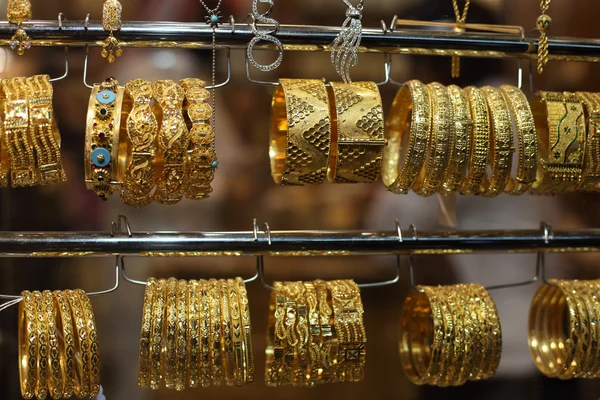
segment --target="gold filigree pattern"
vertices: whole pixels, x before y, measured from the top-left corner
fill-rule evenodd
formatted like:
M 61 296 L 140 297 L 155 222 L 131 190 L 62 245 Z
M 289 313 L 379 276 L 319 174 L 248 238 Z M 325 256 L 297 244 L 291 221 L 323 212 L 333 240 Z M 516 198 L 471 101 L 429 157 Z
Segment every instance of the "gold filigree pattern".
M 596 93 L 582 92 L 578 92 L 577 95 L 582 101 L 586 109 L 588 118 L 588 125 L 587 136 L 584 160 L 584 168 L 582 174 L 582 179 L 580 189 L 584 191 L 595 191 L 600 189 L 600 94 Z
M 113 32 L 121 30 L 122 24 L 121 18 L 122 12 L 122 4 L 117 0 L 105 0 L 103 6 L 103 12 L 102 25 L 104 30 L 109 32 L 109 36 L 103 41 L 103 48 L 101 53 L 102 57 L 107 59 L 109 63 L 113 63 L 116 59 L 122 55 L 123 51 L 118 41 L 114 36 Z
M 140 344 L 138 368 L 138 387 L 147 388 L 150 386 L 150 357 L 151 337 L 152 311 L 154 295 L 154 291 L 156 284 L 156 279 L 150 277 L 146 284 L 142 314 L 142 320 L 140 338 Z
M 471 112 L 473 120 L 472 133 L 472 145 L 470 151 L 468 165 L 468 173 L 461 188 L 460 193 L 465 195 L 472 194 L 476 195 L 480 193 L 482 183 L 486 174 L 490 153 L 490 138 L 491 134 L 490 127 L 490 122 L 487 104 L 483 95 L 480 89 L 473 87 L 468 87 L 464 89 L 470 104 Z

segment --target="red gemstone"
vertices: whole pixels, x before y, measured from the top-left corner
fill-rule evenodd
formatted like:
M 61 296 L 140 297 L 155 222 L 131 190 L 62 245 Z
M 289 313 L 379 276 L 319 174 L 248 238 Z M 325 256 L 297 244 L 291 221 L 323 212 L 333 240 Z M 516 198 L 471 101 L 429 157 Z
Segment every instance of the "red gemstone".
M 105 139 L 106 136 L 104 132 L 100 132 L 98 135 L 99 139 Z
M 94 123 L 93 125 L 94 127 L 97 126 L 97 123 Z
M 113 129 L 113 124 L 111 124 L 113 123 L 109 124 L 109 128 L 112 129 Z

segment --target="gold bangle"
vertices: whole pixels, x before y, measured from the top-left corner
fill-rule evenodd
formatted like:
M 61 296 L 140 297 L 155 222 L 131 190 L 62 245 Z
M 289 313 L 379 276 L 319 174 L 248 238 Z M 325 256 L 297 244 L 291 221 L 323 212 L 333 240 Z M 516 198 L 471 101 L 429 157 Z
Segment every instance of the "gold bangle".
M 46 399 L 48 392 L 49 361 L 48 330 L 46 315 L 46 309 L 42 294 L 38 291 L 33 291 L 33 295 L 35 299 L 35 315 L 38 320 L 36 337 L 37 336 L 38 355 L 37 372 L 37 380 L 35 390 L 35 395 L 37 399 Z
M 580 189 L 586 191 L 595 191 L 600 189 L 600 94 L 596 93 L 581 92 L 577 92 L 577 96 L 582 101 L 587 112 L 588 122 L 588 127 L 584 159 L 584 168 L 582 174 L 582 180 Z
M 589 378 L 597 378 L 600 374 L 600 330 L 598 327 L 598 320 L 600 317 L 600 303 L 598 294 L 600 290 L 600 281 L 596 280 L 586 281 L 586 285 L 588 286 L 588 299 L 591 304 L 591 310 L 592 320 L 596 322 L 596 329 L 592 329 L 592 334 L 590 350 L 590 357 L 593 361 L 590 363 L 589 374 Z
M 177 322 L 177 295 L 178 291 L 177 286 L 177 279 L 173 278 L 168 278 L 166 285 L 166 304 L 164 330 L 165 334 L 163 342 L 163 353 L 162 362 L 164 362 L 164 382 L 167 389 L 175 389 L 175 377 L 177 369 Z
M 288 284 L 297 307 L 297 322 L 295 328 L 295 332 L 297 336 L 297 344 L 295 349 L 296 359 L 294 366 L 292 382 L 294 386 L 307 386 L 308 382 L 307 378 L 309 374 L 308 345 L 309 336 L 308 319 L 308 306 L 306 301 L 304 285 L 300 282 L 290 282 Z
M 210 357 L 211 363 L 211 372 L 210 376 L 213 386 L 220 386 L 224 383 L 223 370 L 223 365 L 222 338 L 221 331 L 222 327 L 219 284 L 214 278 L 208 281 L 210 300 L 210 343 L 211 353 Z
M 9 43 L 11 48 L 17 51 L 18 55 L 23 55 L 25 50 L 30 48 L 32 44 L 30 38 L 22 27 L 22 23 L 31 20 L 32 14 L 31 4 L 29 0 L 8 0 L 7 5 L 7 21 L 18 26 L 17 30 L 13 35 Z
M 164 159 L 162 170 L 154 196 L 155 201 L 164 204 L 174 204 L 180 201 L 183 196 L 184 162 L 187 154 L 189 135 L 187 127 L 184 120 L 182 108 L 185 95 L 183 88 L 175 82 L 170 80 L 160 80 L 153 83 L 153 94 L 159 106 L 157 112 L 157 120 L 161 121 L 158 136 L 158 147 Z
M 244 382 L 244 361 L 243 346 L 244 338 L 243 334 L 239 300 L 239 296 L 236 289 L 236 281 L 232 279 L 228 279 L 226 282 L 227 286 L 227 291 L 229 299 L 230 314 L 231 320 L 231 331 L 233 344 L 234 364 L 234 382 L 236 386 L 241 386 Z
M 121 185 L 118 175 L 120 133 L 123 116 L 123 104 L 124 90 L 115 79 L 110 78 L 103 83 L 94 85 L 90 97 L 87 116 L 85 147 L 85 180 L 87 188 L 94 191 L 102 200 L 107 200 Z
M 286 299 L 282 282 L 274 282 L 274 288 L 271 293 L 269 307 L 269 320 L 267 333 L 266 362 L 266 366 L 265 381 L 268 386 L 276 386 L 284 384 L 283 374 L 284 364 L 284 350 L 286 346 L 286 342 L 287 332 L 285 326 Z
M 550 194 L 561 192 L 571 192 L 577 190 L 581 182 L 583 169 L 585 149 L 586 131 L 584 111 L 582 103 L 575 94 L 567 92 L 539 92 L 531 104 L 537 129 L 539 152 L 539 163 L 536 181 L 533 186 L 533 190 L 537 193 Z
M 76 374 L 77 378 L 75 390 L 75 395 L 80 398 L 84 398 L 89 397 L 89 385 L 90 367 L 89 363 L 90 359 L 89 349 L 90 345 L 90 341 L 87 330 L 83 309 L 79 299 L 72 290 L 67 290 L 63 292 L 68 300 L 73 319 L 75 344 Z
M 166 299 L 167 284 L 165 279 L 159 279 L 154 286 L 152 309 L 152 317 L 150 343 L 150 385 L 151 389 L 155 390 L 159 389 L 163 374 L 164 366 L 162 356 L 163 343 L 166 339 L 164 334 Z
M 451 374 L 452 367 L 451 363 L 454 351 L 454 333 L 455 327 L 451 309 L 447 300 L 448 296 L 448 293 L 445 287 L 441 286 L 434 288 L 432 288 L 438 297 L 441 316 L 443 323 L 443 338 L 441 355 L 439 361 L 439 373 L 435 376 L 431 376 L 430 384 L 442 387 L 448 386 L 447 382 Z
M 138 368 L 138 386 L 145 388 L 149 387 L 150 377 L 150 357 L 151 337 L 152 311 L 155 285 L 157 280 L 153 278 L 149 278 L 146 283 L 142 313 L 142 318 L 140 338 L 140 344 Z
M 314 386 L 318 381 L 319 369 L 321 365 L 320 360 L 320 350 L 321 334 L 320 321 L 318 309 L 318 299 L 316 289 L 314 283 L 310 282 L 304 282 L 305 294 L 308 310 L 308 323 L 310 335 L 308 339 L 308 356 L 310 361 L 307 371 L 307 386 Z
M 432 124 L 430 141 L 425 162 L 421 171 L 414 184 L 413 190 L 418 194 L 422 196 L 429 196 L 437 192 L 440 188 L 444 177 L 447 171 L 451 150 L 454 146 L 454 134 L 453 117 L 448 90 L 441 84 L 435 82 L 427 85 L 431 100 L 432 108 Z
M 121 18 L 122 10 L 122 4 L 117 0 L 105 0 L 103 6 L 103 12 L 102 25 L 104 30 L 110 32 L 108 37 L 103 41 L 103 48 L 101 53 L 102 57 L 107 59 L 109 63 L 113 63 L 117 57 L 121 56 L 123 52 L 118 41 L 114 36 L 112 32 L 121 30 L 122 24 Z
M 153 100 L 151 83 L 143 79 L 137 79 L 127 82 L 125 88 L 126 100 L 132 102 L 132 107 L 126 122 L 128 141 L 131 147 L 131 152 L 124 179 L 121 195 L 121 200 L 126 204 L 136 207 L 146 206 L 152 202 L 151 192 L 156 184 L 156 175 L 152 163 L 154 156 L 154 143 L 158 130 L 158 124 L 153 112 Z
M 186 389 L 186 382 L 188 366 L 188 335 L 188 325 L 189 321 L 188 306 L 188 282 L 184 280 L 179 280 L 177 284 L 176 306 L 177 318 L 176 345 L 176 362 L 175 389 L 179 391 Z
M 459 386 L 464 384 L 467 379 L 464 366 L 468 355 L 468 346 L 467 327 L 464 312 L 465 309 L 463 300 L 462 287 L 459 285 L 444 286 L 439 289 L 444 297 L 445 302 L 447 303 L 448 311 L 452 319 L 453 329 L 451 336 L 453 344 L 451 348 L 452 354 L 446 357 L 446 373 L 444 378 L 440 380 L 440 386 Z
M 215 134 L 210 124 L 210 119 L 213 114 L 212 108 L 207 102 L 211 94 L 205 87 L 205 82 L 195 78 L 181 79 L 180 84 L 185 92 L 184 110 L 186 110 L 190 121 L 189 131 L 190 143 L 189 157 L 185 161 L 184 195 L 190 199 L 206 199 L 212 191 L 211 184 L 214 178 L 214 172 L 218 165 L 215 149 Z
M 406 194 L 413 186 L 424 164 L 430 137 L 432 116 L 431 103 L 431 97 L 426 86 L 419 81 L 412 80 L 399 90 L 395 96 L 389 116 L 386 122 L 386 133 L 387 145 L 384 150 L 382 172 L 382 180 L 388 191 L 399 194 Z M 403 159 L 400 158 L 403 146 L 407 149 Z M 405 137 L 410 128 L 409 138 Z
M 499 89 L 488 86 L 481 88 L 481 89 L 489 110 L 490 120 L 490 137 L 493 142 L 491 149 L 489 158 L 492 174 L 489 179 L 485 173 L 480 194 L 485 197 L 494 197 L 505 191 L 510 177 L 512 166 L 512 161 L 514 150 L 513 125 L 511 118 L 510 110 L 507 102 Z
M 479 379 L 488 379 L 492 377 L 498 368 L 501 356 L 502 342 L 502 335 L 501 328 L 497 311 L 495 304 L 488 291 L 483 286 L 475 284 L 470 284 L 474 293 L 479 300 L 479 306 L 482 311 L 481 313 L 485 322 L 485 332 L 486 342 L 483 361 L 481 365 L 481 370 L 478 376 Z
M 252 343 L 251 324 L 249 305 L 247 293 L 244 281 L 238 277 L 235 282 L 239 302 L 240 310 L 241 322 L 243 325 L 243 340 L 244 372 L 244 382 L 249 383 L 253 382 L 254 378 L 254 367 Z
M 338 340 L 338 332 L 334 330 L 334 316 L 331 303 L 331 296 L 328 290 L 327 285 L 323 280 L 315 280 L 314 283 L 316 289 L 318 300 L 318 307 L 320 319 L 321 337 L 321 352 L 320 361 L 322 368 L 320 372 L 318 382 L 321 383 L 336 383 L 336 378 L 335 361 L 332 357 L 332 343 Z
M 270 156 L 271 174 L 276 184 L 299 186 L 307 184 L 321 184 L 326 177 L 331 144 L 331 134 L 332 130 L 328 96 L 324 83 L 320 80 L 307 80 L 279 79 L 280 84 L 275 90 L 272 101 L 272 112 L 270 136 Z
M 32 293 L 24 290 L 21 294 L 22 300 L 19 305 L 19 328 L 18 332 L 19 354 L 19 372 L 21 392 L 23 399 L 31 399 L 35 394 L 35 389 L 37 381 L 38 340 L 37 333 L 37 328 L 38 322 L 36 316 L 36 301 Z
M 293 376 L 294 366 L 296 359 L 296 347 L 299 343 L 299 339 L 295 329 L 298 314 L 297 309 L 297 304 L 294 300 L 292 290 L 289 282 L 285 282 L 283 285 L 283 293 L 285 297 L 285 317 L 284 321 L 286 341 L 284 347 L 284 351 L 282 379 L 282 384 L 287 385 L 293 383 Z
M 47 328 L 48 342 L 48 368 L 49 374 L 48 381 L 48 394 L 54 399 L 62 397 L 64 392 L 64 384 L 65 380 L 64 373 L 64 341 L 59 339 L 62 334 L 57 327 L 57 322 L 58 316 L 54 301 L 54 298 L 51 292 L 46 290 L 42 294 L 42 298 Z
M 5 108 L 4 130 L 5 142 L 10 160 L 10 169 L 11 187 L 17 187 L 33 186 L 39 184 L 39 175 L 35 165 L 35 161 L 33 148 L 29 134 L 29 116 L 28 99 L 25 78 L 10 78 L 1 80 L 2 90 L 5 98 Z
M 187 300 L 189 320 L 187 327 L 187 334 L 189 347 L 188 351 L 189 353 L 188 364 L 189 375 L 188 380 L 190 388 L 197 388 L 200 381 L 200 375 L 199 371 L 200 363 L 200 339 L 201 335 L 200 312 L 200 287 L 198 281 L 194 280 L 190 280 L 187 289 Z
M 210 373 L 211 355 L 211 351 L 212 345 L 210 333 L 212 325 L 210 312 L 212 305 L 212 300 L 210 296 L 210 289 L 208 281 L 204 280 L 199 280 L 200 300 L 200 310 L 199 314 L 201 339 L 200 337 L 200 383 L 202 387 L 208 387 L 211 383 Z
M 449 164 L 439 192 L 443 195 L 451 195 L 457 192 L 460 188 L 468 170 L 468 163 L 471 141 L 471 134 L 473 123 L 471 116 L 471 111 L 467 97 L 464 91 L 460 87 L 453 85 L 447 86 L 453 116 L 454 132 L 454 145 L 451 146 Z
M 591 295 L 589 281 L 572 281 L 573 288 L 580 311 L 580 316 L 582 343 L 582 351 L 581 358 L 578 362 L 579 371 L 576 377 L 586 378 L 590 378 L 593 373 L 592 367 L 596 356 L 593 350 L 598 347 L 594 342 L 594 337 L 597 337 L 597 319 L 593 304 L 591 301 Z
M 54 184 L 66 181 L 67 177 L 63 167 L 60 151 L 60 133 L 54 115 L 52 103 L 53 93 L 53 88 L 48 75 L 36 75 L 26 79 L 29 105 L 29 124 L 30 136 L 36 154 L 37 164 L 40 174 L 40 184 L 44 185 L 49 184 Z
M 480 373 L 486 357 L 486 324 L 480 303 L 477 296 L 475 284 L 463 285 L 466 299 L 469 320 L 470 338 L 469 343 L 471 352 L 471 356 L 466 367 L 468 380 L 474 381 L 480 379 Z
M 549 368 L 544 354 L 548 350 L 543 346 L 547 344 L 541 339 L 545 328 L 542 324 L 543 301 L 546 297 L 547 293 L 550 289 L 550 285 L 542 285 L 537 291 L 531 303 L 530 308 L 528 322 L 528 343 L 530 352 L 534 363 L 540 372 L 547 376 L 549 376 L 551 372 Z
M 53 294 L 57 304 L 60 316 L 57 320 L 57 327 L 59 328 L 59 332 L 62 332 L 63 338 L 60 342 L 64 342 L 64 351 L 63 355 L 64 359 L 64 374 L 65 378 L 64 385 L 63 398 L 69 398 L 73 396 L 77 383 L 76 372 L 75 345 L 75 341 L 73 321 L 68 300 L 62 291 L 55 291 Z
M 373 82 L 358 82 L 348 83 L 332 82 L 328 91 L 332 120 L 331 129 L 334 133 L 331 145 L 332 150 L 327 175 L 329 181 L 335 183 L 370 183 L 375 181 L 379 176 L 381 170 L 383 151 L 385 145 L 382 103 L 378 86 Z
M 87 325 L 88 337 L 90 344 L 89 350 L 90 354 L 89 364 L 90 368 L 89 383 L 90 386 L 89 397 L 94 398 L 98 396 L 100 389 L 100 364 L 98 340 L 95 318 L 92 306 L 88 296 L 82 289 L 76 289 L 75 294 L 79 297 L 83 310 Z
M 222 345 L 221 347 L 224 383 L 228 386 L 234 386 L 235 377 L 233 340 L 231 326 L 231 319 L 229 301 L 229 295 L 226 280 L 218 280 L 217 283 L 220 294 L 219 293 L 221 312 L 221 319 Z
M 486 174 L 489 158 L 490 136 L 490 123 L 487 105 L 481 90 L 474 87 L 468 87 L 464 89 L 469 102 L 473 119 L 472 135 L 468 166 L 468 174 L 462 186 L 460 193 L 464 195 L 480 193 L 481 184 Z
M 571 323 L 570 328 L 570 339 L 573 344 L 573 348 L 574 352 L 566 358 L 565 363 L 566 369 L 560 377 L 563 379 L 569 379 L 575 377 L 580 377 L 581 368 L 585 353 L 587 349 L 589 337 L 589 321 L 587 311 L 581 302 L 574 281 L 560 280 L 557 283 L 566 298 Z

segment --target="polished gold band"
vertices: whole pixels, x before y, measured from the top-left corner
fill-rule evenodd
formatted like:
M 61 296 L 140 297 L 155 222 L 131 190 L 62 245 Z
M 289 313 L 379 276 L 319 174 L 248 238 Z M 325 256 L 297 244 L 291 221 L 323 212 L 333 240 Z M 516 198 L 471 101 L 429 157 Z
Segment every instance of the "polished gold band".
M 280 84 L 275 90 L 272 101 L 272 112 L 270 136 L 270 152 L 271 174 L 276 184 L 300 186 L 307 184 L 321 184 L 326 177 L 330 153 L 332 134 L 331 120 L 328 96 L 324 83 L 320 80 L 306 80 L 280 79 Z
M 179 280 L 177 284 L 176 305 L 177 320 L 176 341 L 176 359 L 175 388 L 177 391 L 181 391 L 186 388 L 186 384 L 188 368 L 188 325 L 189 321 L 188 308 L 188 282 L 184 280 Z
M 332 82 L 328 91 L 332 120 L 331 130 L 335 132 L 328 169 L 328 181 L 335 183 L 370 183 L 375 181 L 379 176 L 381 170 L 383 151 L 385 145 L 382 103 L 378 86 L 373 82 L 356 82 L 348 83 Z
M 235 284 L 238 296 L 240 311 L 241 322 L 243 327 L 243 332 L 242 334 L 244 339 L 242 343 L 243 347 L 244 365 L 244 382 L 249 383 L 254 382 L 254 365 L 252 343 L 251 323 L 248 297 L 244 281 L 239 277 L 235 279 Z
M 152 315 L 154 294 L 156 283 L 156 279 L 150 277 L 146 283 L 142 313 L 142 318 L 140 338 L 140 344 L 138 368 L 138 386 L 145 388 L 150 387 L 150 358 L 151 336 Z
M 150 342 L 150 387 L 154 390 L 159 389 L 163 374 L 164 366 L 162 359 L 163 343 L 166 343 L 166 338 L 164 332 L 164 327 L 166 300 L 166 293 L 167 285 L 165 279 L 159 279 L 154 286 L 154 290 L 152 308 L 152 318 Z
M 188 365 L 188 382 L 190 387 L 193 388 L 198 387 L 200 380 L 200 375 L 199 371 L 200 365 L 200 340 L 201 336 L 200 313 L 200 301 L 204 302 L 206 300 L 200 297 L 200 287 L 198 281 L 194 280 L 190 280 L 187 287 L 187 310 L 189 320 L 187 324 L 188 352 L 189 352 Z
M 32 293 L 28 291 L 21 292 L 22 300 L 19 305 L 19 327 L 18 332 L 19 354 L 19 371 L 21 391 L 23 399 L 31 399 L 35 394 L 35 390 L 37 378 L 38 349 L 37 342 L 37 328 L 38 322 L 36 316 L 36 301 Z
M 89 396 L 93 398 L 98 396 L 100 389 L 100 363 L 98 339 L 95 317 L 91 303 L 86 293 L 80 289 L 76 289 L 75 293 L 80 300 L 86 321 L 88 336 L 90 342 L 89 351 L 90 355 L 89 362 L 90 375 L 89 376 L 89 388 L 90 386 Z
M 431 96 L 426 86 L 417 80 L 413 80 L 406 83 L 404 87 L 400 88 L 396 95 L 388 118 L 386 122 L 386 133 L 387 145 L 384 150 L 384 162 L 382 168 L 382 179 L 386 189 L 394 193 L 405 194 L 412 188 L 425 162 L 430 137 L 432 116 Z M 405 158 L 401 158 L 402 148 L 406 148 Z
M 189 143 L 189 133 L 184 119 L 182 110 L 185 93 L 182 87 L 172 80 L 160 80 L 153 83 L 153 95 L 160 107 L 157 107 L 157 119 L 160 125 L 158 136 L 158 148 L 164 160 L 162 169 L 154 196 L 154 200 L 163 204 L 174 204 L 182 200 L 184 185 L 184 165 Z
M 440 188 L 448 167 L 451 150 L 454 146 L 454 139 L 455 135 L 453 121 L 453 117 L 449 94 L 447 89 L 441 84 L 435 82 L 427 85 L 431 100 L 432 108 L 432 126 L 429 146 L 425 163 L 414 185 L 413 190 L 418 194 L 422 196 L 429 196 L 437 192 Z
M 507 102 L 499 89 L 488 86 L 481 88 L 481 89 L 487 104 L 490 116 L 490 137 L 493 144 L 491 147 L 489 162 L 492 172 L 491 178 L 488 179 L 486 174 L 483 181 L 480 194 L 485 197 L 494 197 L 504 192 L 507 186 L 511 173 L 514 148 L 513 125 L 509 107 Z
M 474 87 L 468 87 L 464 89 L 470 104 L 473 121 L 471 145 L 468 167 L 468 174 L 462 186 L 460 193 L 465 195 L 472 194 L 479 194 L 486 172 L 489 159 L 490 135 L 490 123 L 487 105 L 485 99 L 481 90 Z
M 596 93 L 582 92 L 577 92 L 577 95 L 584 105 L 587 113 L 588 127 L 584 160 L 584 167 L 582 175 L 582 180 L 580 189 L 586 191 L 596 191 L 600 189 L 600 94 Z
M 63 291 L 55 291 L 53 293 L 61 317 L 57 319 L 57 326 L 61 327 L 60 332 L 62 332 L 64 347 L 64 370 L 65 376 L 63 396 L 65 398 L 71 398 L 75 392 L 77 383 L 76 372 L 76 364 L 75 353 L 76 353 L 73 321 L 70 306 L 67 298 Z
M 164 381 L 166 389 L 174 389 L 177 370 L 177 326 L 178 322 L 177 303 L 177 295 L 178 291 L 177 284 L 177 279 L 173 278 L 168 278 L 166 286 L 166 291 L 165 332 L 165 343 L 163 347 L 164 377 Z
M 468 100 L 464 91 L 460 87 L 453 85 L 447 86 L 453 116 L 454 132 L 454 145 L 450 147 L 450 157 L 446 174 L 439 192 L 444 195 L 451 195 L 457 192 L 460 188 L 468 170 L 468 164 L 471 142 L 471 134 L 473 123 L 471 116 L 471 111 Z

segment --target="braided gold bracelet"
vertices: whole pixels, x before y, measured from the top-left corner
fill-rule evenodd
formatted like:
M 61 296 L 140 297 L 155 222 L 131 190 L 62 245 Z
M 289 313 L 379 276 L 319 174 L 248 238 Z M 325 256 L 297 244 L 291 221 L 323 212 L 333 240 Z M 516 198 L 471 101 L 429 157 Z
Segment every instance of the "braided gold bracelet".
M 337 382 L 335 361 L 332 357 L 332 343 L 337 340 L 339 333 L 334 330 L 334 315 L 331 304 L 331 296 L 328 290 L 327 285 L 324 281 L 316 280 L 314 283 L 317 292 L 321 334 L 321 342 L 320 351 L 321 349 L 320 362 L 323 370 L 319 371 L 318 383 L 333 383 Z
M 460 193 L 464 195 L 475 194 L 479 194 L 482 182 L 485 177 L 489 158 L 490 136 L 490 123 L 486 101 L 480 89 L 473 87 L 468 87 L 464 89 L 470 104 L 473 121 L 471 146 L 468 167 L 468 174 L 462 186 Z
M 149 387 L 150 383 L 150 358 L 151 336 L 152 314 L 152 310 L 154 298 L 154 291 L 157 281 L 153 278 L 149 278 L 146 283 L 142 313 L 142 318 L 140 338 L 140 344 L 138 368 L 138 386 L 145 388 Z
M 19 327 L 18 332 L 19 354 L 19 371 L 21 391 L 23 399 L 31 399 L 35 394 L 35 389 L 37 380 L 38 346 L 37 328 L 38 322 L 36 315 L 36 300 L 32 293 L 24 290 L 21 294 L 22 300 L 19 305 Z
M 57 320 L 57 325 L 62 328 L 58 330 L 62 333 L 64 345 L 64 364 L 65 378 L 63 396 L 65 398 L 71 398 L 75 392 L 77 384 L 76 369 L 77 364 L 75 356 L 76 351 L 75 344 L 75 334 L 71 310 L 67 297 L 61 290 L 53 292 L 59 310 L 60 316 Z
M 186 384 L 188 365 L 188 325 L 189 321 L 188 308 L 188 282 L 184 280 L 179 280 L 177 283 L 176 298 L 177 329 L 176 330 L 175 344 L 176 353 L 176 369 L 174 381 L 174 386 L 177 391 L 181 391 L 186 388 Z
M 582 92 L 577 92 L 577 95 L 583 103 L 587 112 L 588 122 L 588 128 L 586 142 L 585 146 L 584 167 L 582 174 L 582 180 L 580 189 L 586 191 L 596 191 L 600 189 L 600 94 L 596 93 Z
M 154 290 L 152 308 L 152 317 L 150 343 L 150 385 L 151 389 L 155 390 L 159 389 L 163 374 L 164 366 L 162 359 L 163 343 L 167 341 L 164 334 L 165 316 L 166 300 L 167 284 L 165 279 L 159 279 L 154 286 Z
M 251 324 L 249 305 L 247 292 L 244 281 L 238 277 L 235 281 L 236 288 L 238 295 L 240 310 L 241 322 L 243 325 L 243 342 L 244 370 L 244 380 L 247 384 L 253 382 L 254 378 L 254 367 L 252 343 Z
M 189 346 L 188 373 L 188 378 L 189 386 L 192 388 L 198 387 L 200 380 L 200 356 L 201 325 L 200 318 L 200 300 L 205 301 L 201 297 L 199 281 L 193 280 L 188 281 L 187 294 L 188 301 L 187 299 L 189 321 L 187 324 L 187 334 Z

